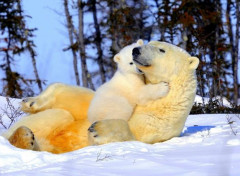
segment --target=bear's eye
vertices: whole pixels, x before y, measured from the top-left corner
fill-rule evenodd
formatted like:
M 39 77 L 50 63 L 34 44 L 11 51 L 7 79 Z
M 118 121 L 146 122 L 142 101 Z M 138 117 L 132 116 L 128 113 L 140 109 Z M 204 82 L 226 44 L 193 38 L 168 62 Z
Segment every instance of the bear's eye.
M 133 65 L 133 62 L 128 63 L 131 65 Z
M 165 53 L 165 50 L 163 49 L 159 49 L 160 52 Z

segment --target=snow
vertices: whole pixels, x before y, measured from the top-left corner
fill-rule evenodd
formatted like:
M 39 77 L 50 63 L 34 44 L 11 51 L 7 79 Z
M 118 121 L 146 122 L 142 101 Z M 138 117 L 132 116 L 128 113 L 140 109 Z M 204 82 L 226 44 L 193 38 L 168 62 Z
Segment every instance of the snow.
M 211 100 L 213 101 L 217 100 L 222 103 L 220 104 L 223 105 L 223 106 L 231 108 L 232 106 L 232 105 L 229 100 L 228 101 L 226 97 L 222 97 L 219 96 L 215 97 Z M 208 103 L 210 99 L 211 98 L 203 97 L 202 97 L 198 95 L 196 95 L 195 99 L 195 103 L 200 104 L 206 104 L 204 105 L 208 104 Z
M 135 141 L 114 143 L 98 146 L 90 146 L 76 151 L 58 155 L 45 152 L 39 152 L 19 149 L 9 144 L 7 140 L 0 136 L 0 175 L 9 176 L 26 176 L 30 175 L 39 176 L 47 176 L 51 175 L 58 176 L 72 175 L 89 176 L 93 175 L 106 176 L 124 175 L 129 176 L 144 176 L 148 175 L 155 176 L 182 176 L 240 176 L 240 171 L 239 167 L 240 163 L 240 114 L 208 114 L 206 115 L 190 115 L 188 118 L 181 136 L 162 143 L 158 143 L 151 145 Z M 0 103 L 2 108 L 3 101 Z

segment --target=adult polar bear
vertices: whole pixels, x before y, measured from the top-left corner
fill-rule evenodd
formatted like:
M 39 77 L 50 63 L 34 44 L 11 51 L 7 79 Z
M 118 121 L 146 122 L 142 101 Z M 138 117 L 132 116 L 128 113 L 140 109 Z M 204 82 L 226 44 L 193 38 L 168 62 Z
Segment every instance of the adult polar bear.
M 193 103 L 196 92 L 197 81 L 196 80 L 195 71 L 198 65 L 199 61 L 196 57 L 192 57 L 185 51 L 173 45 L 163 42 L 159 42 L 153 41 L 142 47 L 137 49 L 133 53 L 135 61 L 140 69 L 144 72 L 148 81 L 153 84 L 164 81 L 169 83 L 170 91 L 166 97 L 153 101 L 143 106 L 137 106 L 128 124 L 132 132 L 137 140 L 148 143 L 153 143 L 167 140 L 180 134 Z M 84 147 L 88 145 L 88 137 L 87 130 L 90 124 L 87 119 L 87 111 L 94 92 L 88 89 L 79 87 L 68 86 L 61 84 L 54 84 L 43 91 L 39 96 L 27 99 L 23 104 L 23 110 L 32 114 L 24 117 L 3 135 L 15 146 L 22 148 L 60 153 L 71 151 Z M 95 123 L 91 128 L 91 132 L 98 134 L 90 140 L 102 140 L 102 143 L 116 141 L 117 136 L 110 135 L 117 125 L 125 128 L 126 123 L 121 123 L 117 120 L 107 120 Z M 34 132 L 35 138 L 33 137 L 32 132 Z M 107 136 L 111 136 L 109 140 Z

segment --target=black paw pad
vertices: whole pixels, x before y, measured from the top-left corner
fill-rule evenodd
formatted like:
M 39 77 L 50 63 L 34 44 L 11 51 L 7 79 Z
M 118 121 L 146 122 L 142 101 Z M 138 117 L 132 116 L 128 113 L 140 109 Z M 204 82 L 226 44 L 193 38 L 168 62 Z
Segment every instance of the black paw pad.
M 94 128 L 97 123 L 98 122 L 94 122 L 88 129 L 89 132 L 95 132 L 95 129 Z
M 31 108 L 33 106 L 35 102 L 31 102 L 30 105 Z

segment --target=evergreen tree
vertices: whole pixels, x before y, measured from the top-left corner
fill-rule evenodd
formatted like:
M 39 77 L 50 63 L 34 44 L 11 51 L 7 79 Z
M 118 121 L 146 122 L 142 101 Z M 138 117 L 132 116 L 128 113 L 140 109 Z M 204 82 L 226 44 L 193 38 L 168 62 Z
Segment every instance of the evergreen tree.
M 0 0 L 0 24 L 1 36 L 0 40 L 1 44 L 0 47 L 1 59 L 1 63 L 0 68 L 4 71 L 5 75 L 3 79 L 4 85 L 3 94 L 7 96 L 13 97 L 17 97 L 28 96 L 33 94 L 33 90 L 30 89 L 30 84 L 36 81 L 41 91 L 42 89 L 42 82 L 40 81 L 36 67 L 36 62 L 35 58 L 36 54 L 34 50 L 35 45 L 32 39 L 33 33 L 36 29 L 30 29 L 26 27 L 25 20 L 23 20 L 27 17 L 23 15 L 23 13 L 20 0 L 11 0 L 7 1 L 3 0 Z M 14 57 L 17 53 L 19 55 L 25 51 L 27 51 L 30 53 L 35 73 L 36 79 L 26 79 L 20 74 L 16 71 L 13 71 L 12 66 L 15 62 Z

